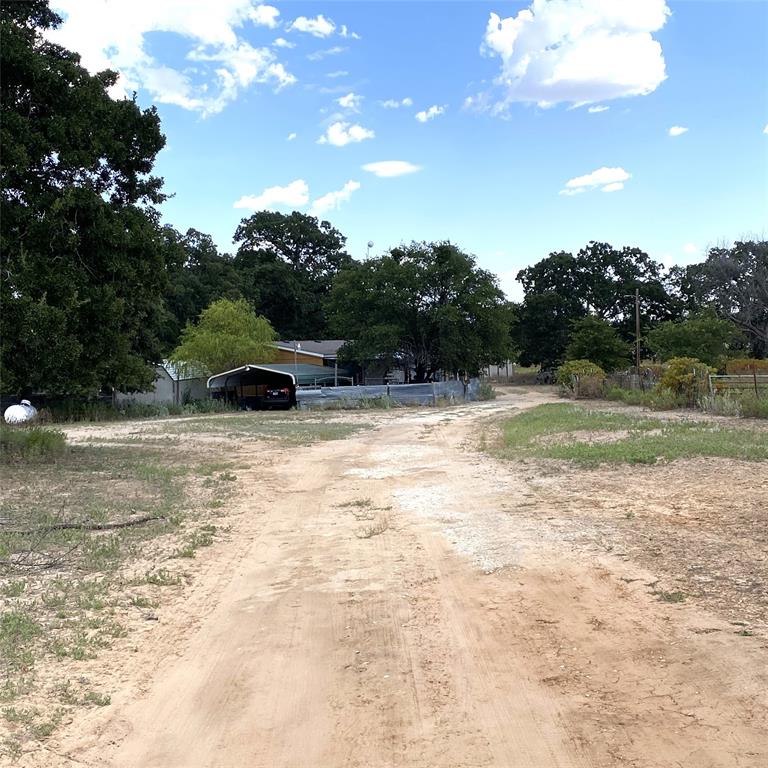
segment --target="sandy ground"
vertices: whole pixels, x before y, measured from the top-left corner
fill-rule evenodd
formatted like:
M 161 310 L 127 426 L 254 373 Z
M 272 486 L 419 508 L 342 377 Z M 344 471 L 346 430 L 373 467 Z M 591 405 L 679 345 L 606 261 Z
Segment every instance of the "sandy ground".
M 705 460 L 663 466 L 582 471 L 534 462 L 501 464 L 474 449 L 485 420 L 550 399 L 548 394 L 512 390 L 497 402 L 439 410 L 376 415 L 377 428 L 351 438 L 288 451 L 240 443 L 237 456 L 261 459 L 238 474 L 238 495 L 231 508 L 229 537 L 200 555 L 192 581 L 132 641 L 134 652 L 107 656 L 101 673 L 112 693 L 112 707 L 89 711 L 55 737 L 46 752 L 25 756 L 23 765 L 289 768 L 479 766 L 530 768 L 613 766 L 700 768 L 768 766 L 768 634 L 766 630 L 766 474 L 764 465 Z M 678 589 L 687 599 L 668 603 L 658 597 Z

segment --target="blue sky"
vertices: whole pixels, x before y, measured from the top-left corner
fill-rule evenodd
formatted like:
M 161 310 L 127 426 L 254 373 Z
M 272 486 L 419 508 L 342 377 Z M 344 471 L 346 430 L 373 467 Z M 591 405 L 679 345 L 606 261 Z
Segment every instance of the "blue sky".
M 242 0 L 52 0 L 66 23 L 50 36 L 80 54 L 92 72 L 110 66 L 122 74 L 114 97 L 136 90 L 141 105 L 157 105 L 168 142 L 155 167 L 173 197 L 162 206 L 164 220 L 182 230 L 192 227 L 211 234 L 222 250 L 233 251 L 231 238 L 240 219 L 261 208 L 312 213 L 328 220 L 348 237 L 348 252 L 361 259 L 373 241 L 372 256 L 409 240 L 449 240 L 477 256 L 479 265 L 496 273 L 511 298 L 520 298 L 515 272 L 557 250 L 575 251 L 592 239 L 639 247 L 667 265 L 699 261 L 707 247 L 745 237 L 768 237 L 768 2 L 629 0 L 535 0 L 531 2 L 312 2 L 260 3 Z

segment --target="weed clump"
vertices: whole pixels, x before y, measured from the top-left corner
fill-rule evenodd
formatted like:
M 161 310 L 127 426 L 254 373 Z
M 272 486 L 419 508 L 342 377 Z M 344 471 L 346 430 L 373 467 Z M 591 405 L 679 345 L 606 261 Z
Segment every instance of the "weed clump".
M 497 396 L 497 392 L 488 380 L 482 380 L 478 388 L 477 399 L 480 401 L 488 401 L 495 400 Z
M 13 427 L 2 425 L 0 429 L 0 461 L 7 464 L 19 461 L 33 461 L 52 462 L 65 453 L 67 446 L 65 435 L 60 431 L 37 426 L 23 426 Z

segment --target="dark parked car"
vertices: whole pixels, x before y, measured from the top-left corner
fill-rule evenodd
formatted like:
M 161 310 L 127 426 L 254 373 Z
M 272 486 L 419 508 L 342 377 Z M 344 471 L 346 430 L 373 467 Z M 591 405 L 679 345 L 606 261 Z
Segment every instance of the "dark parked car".
M 281 388 L 269 388 L 267 389 L 262 401 L 264 408 L 268 409 L 277 408 L 289 409 L 292 404 L 291 390 L 287 387 Z

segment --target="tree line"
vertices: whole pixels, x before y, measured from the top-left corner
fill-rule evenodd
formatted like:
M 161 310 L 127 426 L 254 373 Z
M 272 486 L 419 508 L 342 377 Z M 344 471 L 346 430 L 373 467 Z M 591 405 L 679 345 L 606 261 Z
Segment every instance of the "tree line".
M 152 175 L 153 164 L 165 141 L 156 109 L 141 109 L 135 99 L 114 100 L 107 94 L 118 74 L 108 71 L 91 76 L 80 64 L 79 56 L 44 39 L 43 32 L 61 22 L 45 0 L 30 0 L 0 5 L 2 142 L 0 206 L 2 391 L 89 394 L 101 389 L 142 390 L 152 385 L 153 366 L 191 338 L 189 329 L 220 299 L 248 309 L 255 317 L 242 321 L 242 328 L 259 329 L 260 338 L 345 338 L 344 359 L 364 366 L 375 360 L 412 371 L 415 381 L 429 380 L 439 371 L 475 373 L 487 365 L 509 359 L 550 367 L 575 354 L 591 358 L 602 348 L 614 368 L 628 361 L 628 343 L 634 341 L 634 290 L 640 289 L 643 351 L 662 355 L 691 339 L 720 338 L 715 350 L 742 348 L 761 358 L 768 349 L 767 249 L 764 242 L 712 249 L 704 263 L 667 272 L 640 250 L 591 242 L 576 255 L 556 252 L 518 274 L 526 294 L 519 305 L 507 301 L 493 274 L 478 267 L 475 258 L 448 242 L 402 244 L 377 257 L 359 262 L 348 254 L 344 235 L 329 223 L 304 214 L 260 211 L 242 220 L 234 233 L 234 253 L 220 253 L 211 236 L 192 228 L 184 233 L 161 223 L 158 209 L 165 198 L 162 179 Z M 231 315 L 231 308 L 206 314 L 209 322 Z
M 768 241 L 744 241 L 727 248 L 711 248 L 703 262 L 667 270 L 638 248 L 615 248 L 608 243 L 590 242 L 575 255 L 560 251 L 517 273 L 524 290 L 524 300 L 516 306 L 512 333 L 521 363 L 555 367 L 567 359 L 589 358 L 609 371 L 630 364 L 630 345 L 637 342 L 635 303 L 636 291 L 640 300 L 640 340 L 642 357 L 664 360 L 679 356 L 695 357 L 714 366 L 729 356 L 764 358 L 768 352 Z

